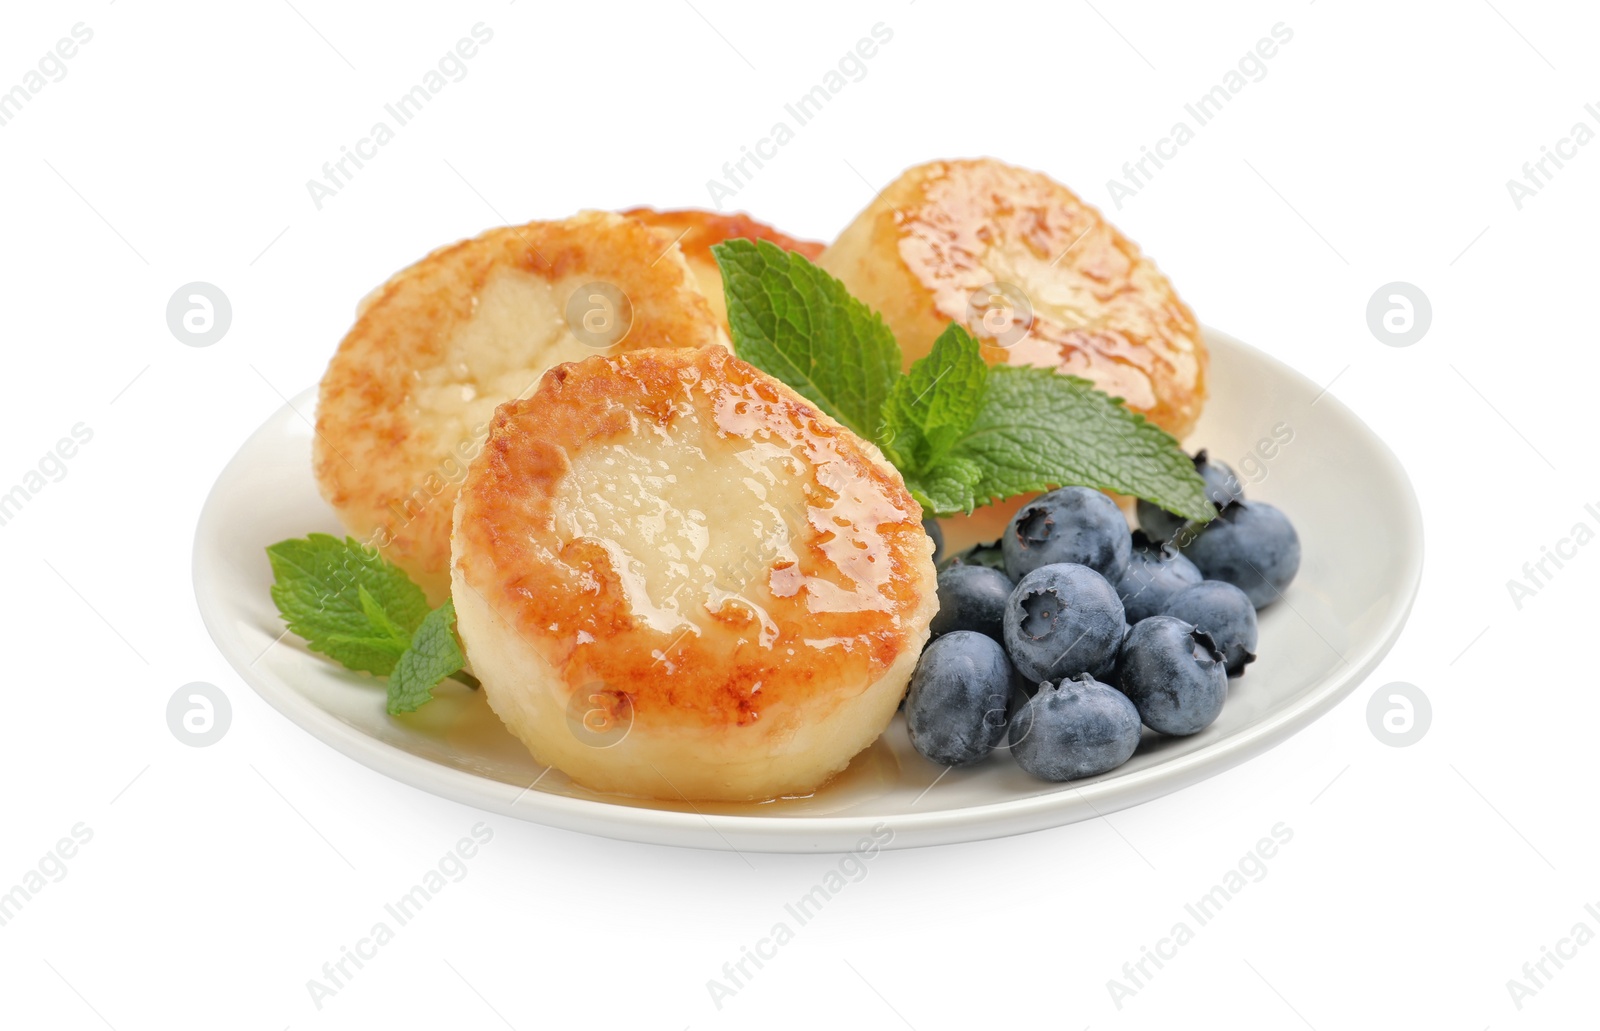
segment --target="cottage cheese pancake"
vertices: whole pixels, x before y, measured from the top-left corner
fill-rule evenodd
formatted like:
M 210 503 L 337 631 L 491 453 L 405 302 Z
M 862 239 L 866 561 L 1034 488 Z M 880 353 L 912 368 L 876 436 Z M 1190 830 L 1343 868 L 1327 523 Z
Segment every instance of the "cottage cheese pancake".
M 842 769 L 887 726 L 905 689 L 937 606 L 930 540 L 920 526 L 921 510 L 878 450 L 819 412 L 792 390 L 719 348 L 640 351 L 560 366 L 547 373 L 534 395 L 499 409 L 484 453 L 472 466 L 457 507 L 453 588 L 460 636 L 492 707 L 537 757 L 594 790 L 664 798 L 756 800 L 810 792 Z

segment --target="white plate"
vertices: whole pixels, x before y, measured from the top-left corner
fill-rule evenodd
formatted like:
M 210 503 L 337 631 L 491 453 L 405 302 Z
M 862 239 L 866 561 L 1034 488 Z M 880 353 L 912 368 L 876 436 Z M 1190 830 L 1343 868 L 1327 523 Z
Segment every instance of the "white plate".
M 1110 774 L 1060 786 L 1032 779 L 1001 751 L 976 768 L 945 772 L 911 750 L 901 718 L 838 779 L 812 796 L 753 805 L 652 803 L 597 795 L 536 764 L 476 693 L 447 682 L 435 702 L 407 718 L 386 716 L 381 685 L 309 652 L 284 630 L 271 600 L 266 545 L 313 531 L 342 533 L 335 516 L 319 495 L 311 472 L 313 390 L 278 412 L 248 439 L 218 479 L 198 522 L 194 561 L 195 590 L 204 621 L 223 654 L 254 689 L 295 723 L 352 758 L 405 783 L 488 811 L 614 838 L 707 848 L 786 852 L 847 851 L 880 824 L 893 833 L 886 847 L 909 847 L 1014 834 L 1086 819 L 1162 796 L 1241 762 L 1290 737 L 1347 695 L 1379 662 L 1406 621 L 1421 573 L 1423 541 L 1420 513 L 1408 479 L 1392 453 L 1347 408 L 1286 366 L 1223 334 L 1209 331 L 1211 398 L 1189 446 L 1204 446 L 1239 469 L 1250 495 L 1280 505 L 1295 522 L 1303 544 L 1303 567 L 1285 598 L 1261 613 L 1260 659 L 1233 686 L 1221 717 L 1205 732 L 1183 739 L 1147 735 L 1133 759 Z M 1293 438 L 1276 450 L 1257 446 L 1275 430 Z M 1240 459 L 1271 452 L 1259 465 Z

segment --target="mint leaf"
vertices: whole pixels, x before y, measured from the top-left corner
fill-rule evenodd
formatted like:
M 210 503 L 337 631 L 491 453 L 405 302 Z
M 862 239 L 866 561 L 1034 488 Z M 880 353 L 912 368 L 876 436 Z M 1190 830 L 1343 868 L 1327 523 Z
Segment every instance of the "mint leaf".
M 1042 368 L 1001 365 L 990 370 L 982 407 L 965 435 L 953 448 L 943 463 L 962 462 L 962 482 L 970 477 L 969 462 L 981 473 L 961 506 L 950 506 L 948 497 L 940 497 L 934 507 L 937 514 L 954 514 L 1000 498 L 1067 485 L 1081 485 L 1144 498 L 1175 514 L 1204 522 L 1216 515 L 1190 459 L 1168 433 L 1083 379 Z
M 960 512 L 970 512 L 978 503 L 978 488 L 985 472 L 978 463 L 960 456 L 947 457 L 936 469 L 928 472 L 902 473 L 907 488 L 922 507 L 925 515 L 950 515 Z
M 903 470 L 935 468 L 967 432 L 982 407 L 989 370 L 976 341 L 964 328 L 952 322 L 934 343 L 929 355 L 914 362 L 907 374 L 896 379 L 884 408 L 881 444 L 890 461 Z M 957 479 L 965 480 L 963 473 L 951 472 Z
M 387 698 L 387 712 L 392 715 L 413 711 L 432 699 L 432 689 L 442 680 L 460 671 L 464 665 L 464 658 L 454 633 L 455 611 L 452 601 L 447 600 L 442 606 L 428 613 L 412 636 L 410 646 L 400 657 L 389 680 Z
M 711 248 L 722 273 L 735 354 L 795 389 L 827 414 L 865 439 L 877 441 L 885 399 L 901 370 L 902 355 L 891 331 L 878 314 L 849 294 L 843 284 L 801 256 L 764 241 L 732 239 Z
M 375 629 L 390 641 L 396 644 L 403 650 L 407 647 L 411 639 L 411 633 L 392 618 L 365 585 L 358 585 L 358 599 L 363 611 Z
M 403 571 L 351 537 L 343 540 L 326 534 L 311 534 L 307 538 L 284 540 L 266 549 L 276 579 L 270 594 L 290 630 L 306 640 L 309 647 L 355 670 L 388 675 L 409 645 L 411 635 L 429 614 L 425 596 Z

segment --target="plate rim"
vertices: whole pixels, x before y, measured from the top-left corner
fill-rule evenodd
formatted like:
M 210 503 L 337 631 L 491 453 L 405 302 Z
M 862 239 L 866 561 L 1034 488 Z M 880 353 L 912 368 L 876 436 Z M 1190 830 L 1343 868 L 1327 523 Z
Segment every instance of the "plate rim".
M 1407 560 L 1398 582 L 1401 598 L 1360 656 L 1345 659 L 1345 669 L 1328 676 L 1298 702 L 1205 747 L 1151 767 L 1084 786 L 1051 785 L 1032 795 L 918 814 L 873 815 L 830 814 L 775 817 L 710 813 L 656 809 L 541 792 L 443 765 L 358 730 L 280 680 L 234 658 L 243 643 L 223 615 L 225 606 L 202 544 L 224 475 L 240 453 L 288 409 L 317 390 L 312 386 L 278 408 L 242 441 L 219 471 L 197 515 L 191 553 L 191 577 L 202 622 L 227 664 L 265 701 L 293 723 L 357 763 L 407 785 L 482 810 L 546 825 L 620 840 L 740 852 L 824 853 L 849 851 L 848 841 L 864 838 L 886 824 L 893 835 L 877 847 L 895 849 L 1005 837 L 1067 824 L 1080 817 L 1119 811 L 1182 789 L 1255 758 L 1310 725 L 1354 691 L 1392 649 L 1413 610 L 1424 567 L 1425 535 L 1419 500 L 1404 466 L 1382 438 L 1338 398 L 1322 397 L 1368 433 L 1391 477 L 1405 487 L 1399 500 L 1405 517 L 1400 552 Z M 1202 326 L 1207 343 L 1217 340 L 1273 363 L 1311 392 L 1318 386 L 1287 363 L 1224 332 Z

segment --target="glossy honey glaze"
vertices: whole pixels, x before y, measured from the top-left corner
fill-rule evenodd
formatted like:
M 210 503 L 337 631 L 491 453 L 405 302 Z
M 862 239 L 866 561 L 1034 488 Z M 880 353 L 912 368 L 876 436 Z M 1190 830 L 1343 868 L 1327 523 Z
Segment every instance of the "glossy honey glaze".
M 1020 287 L 1031 306 L 1031 320 L 1021 308 L 998 305 L 1016 324 L 1017 333 L 1005 333 L 1011 324 L 997 328 L 985 342 L 985 357 L 992 362 L 1044 366 L 1091 379 L 1097 386 L 1180 433 L 1193 424 L 1203 399 L 1204 352 L 1196 319 L 1159 270 L 1129 240 L 1068 189 L 1041 174 L 991 161 L 934 162 L 916 170 L 916 199 L 895 209 L 900 257 L 910 274 L 925 286 L 940 317 L 968 324 L 974 292 L 994 282 Z

